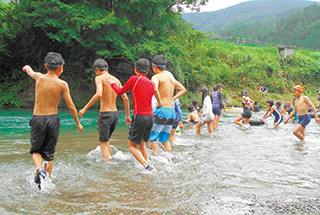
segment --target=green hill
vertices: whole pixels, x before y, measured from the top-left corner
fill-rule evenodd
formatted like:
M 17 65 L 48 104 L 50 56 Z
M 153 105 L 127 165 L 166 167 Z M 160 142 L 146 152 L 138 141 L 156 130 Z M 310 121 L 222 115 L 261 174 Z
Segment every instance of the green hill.
M 297 47 L 301 47 L 315 49 L 320 49 L 320 6 L 316 5 L 313 5 L 300 10 L 293 13 L 288 17 L 277 22 L 275 19 L 267 19 L 257 22 L 251 24 L 247 24 L 242 26 L 238 26 L 230 27 L 220 33 L 224 38 L 228 38 L 230 40 L 234 40 L 234 37 L 245 37 L 249 43 L 256 44 L 263 44 L 286 45 Z
M 279 20 L 282 18 L 287 17 L 294 11 L 303 7 L 309 6 L 316 3 L 311 1 L 299 0 L 252 0 L 254 1 L 245 2 L 222 10 L 210 12 L 190 13 L 186 13 L 182 14 L 183 18 L 188 22 L 193 24 L 195 30 L 200 30 L 204 32 L 209 32 L 219 30 L 231 25 L 237 25 L 235 26 L 243 25 L 256 22 L 264 19 L 275 20 Z

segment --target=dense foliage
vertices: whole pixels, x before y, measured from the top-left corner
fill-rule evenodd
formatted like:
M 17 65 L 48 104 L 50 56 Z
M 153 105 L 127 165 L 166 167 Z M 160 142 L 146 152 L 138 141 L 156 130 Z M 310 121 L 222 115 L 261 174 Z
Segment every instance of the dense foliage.
M 8 4 L 1 4 L 0 13 L 1 24 L 0 35 L 0 72 L 0 107 L 32 105 L 34 81 L 21 71 L 22 66 L 27 63 L 39 71 L 43 71 L 43 59 L 47 52 L 52 51 L 60 52 L 66 60 L 65 71 L 61 77 L 69 83 L 72 96 L 79 108 L 93 95 L 95 88 L 93 79 L 94 75 L 91 68 L 92 62 L 98 57 L 106 58 L 110 65 L 110 72 L 115 75 L 124 83 L 132 73 L 122 73 L 118 63 L 124 61 L 131 65 L 137 58 L 144 57 L 150 59 L 155 55 L 160 53 L 166 55 L 169 61 L 168 67 L 179 81 L 185 85 L 188 91 L 187 95 L 181 98 L 181 102 L 186 105 L 194 98 L 200 98 L 197 91 L 201 86 L 208 86 L 211 90 L 213 85 L 221 82 L 225 87 L 224 93 L 226 98 L 237 99 L 241 90 L 245 88 L 258 99 L 256 87 L 260 85 L 266 86 L 271 94 L 289 94 L 293 84 L 303 84 L 309 92 L 313 93 L 320 78 L 320 52 L 305 50 L 296 50 L 294 57 L 279 58 L 277 54 L 277 48 L 272 46 L 258 47 L 210 40 L 209 35 L 192 29 L 189 25 L 182 20 L 177 4 L 200 4 L 204 1 L 183 1 L 153 0 L 149 2 L 146 9 L 144 0 L 126 1 L 60 1 L 56 0 L 46 1 L 21 1 Z M 234 99 L 231 103 L 238 103 Z
M 116 72 L 120 61 L 130 64 L 141 57 L 151 58 L 156 54 L 165 53 L 170 60 L 179 64 L 179 56 L 184 55 L 172 38 L 184 36 L 189 28 L 182 20 L 179 12 L 184 4 L 196 9 L 207 0 L 151 0 L 147 3 L 143 0 L 103 0 L 99 1 L 87 0 L 75 0 L 71 1 L 55 0 L 20 0 L 7 3 L 0 2 L 0 19 L 1 23 L 0 34 L 0 69 L 1 73 L 0 80 L 1 87 L 5 86 L 1 94 L 1 105 L 21 105 L 7 95 L 11 94 L 21 94 L 23 89 L 31 82 L 21 71 L 23 64 L 29 64 L 39 71 L 43 71 L 43 59 L 47 52 L 54 51 L 61 53 L 67 62 L 63 76 L 80 96 L 95 88 L 92 80 L 94 74 L 90 69 L 93 61 L 98 57 L 103 57 L 109 62 L 111 69 Z M 18 87 L 8 87 L 14 84 Z

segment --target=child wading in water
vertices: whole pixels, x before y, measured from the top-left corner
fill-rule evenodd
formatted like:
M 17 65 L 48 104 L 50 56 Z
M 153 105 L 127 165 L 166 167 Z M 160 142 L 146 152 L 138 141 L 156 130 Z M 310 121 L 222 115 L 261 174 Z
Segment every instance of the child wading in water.
M 196 129 L 198 134 L 202 133 L 201 132 L 201 126 L 203 126 L 205 124 L 209 125 L 208 126 L 208 131 L 209 133 L 213 133 L 213 129 L 214 117 L 212 110 L 212 105 L 211 100 L 209 95 L 209 91 L 207 87 L 203 87 L 200 89 L 200 93 L 202 97 L 202 100 L 203 108 L 200 113 L 203 117 L 203 120 L 196 124 Z
M 132 117 L 132 121 L 129 128 L 128 141 L 128 147 L 130 151 L 137 160 L 143 165 L 145 169 L 149 170 L 153 169 L 148 165 L 148 153 L 145 145 L 147 141 L 148 142 L 154 122 L 154 113 L 152 107 L 152 96 L 156 93 L 156 97 L 159 105 L 161 105 L 161 101 L 155 83 L 149 80 L 146 75 L 149 71 L 150 64 L 148 60 L 144 58 L 140 58 L 134 65 L 135 69 L 135 75 L 131 76 L 127 83 L 123 87 L 119 87 L 114 80 L 110 78 L 105 80 L 110 84 L 112 88 L 118 95 L 122 95 L 126 92 L 130 90 L 132 91 L 133 104 L 134 108 L 134 114 Z
M 308 113 L 308 108 L 309 104 L 311 106 L 313 111 L 316 113 L 316 111 L 315 107 L 311 101 L 307 96 L 303 96 L 302 94 L 303 90 L 302 86 L 298 85 L 297 85 L 292 89 L 293 93 L 293 96 L 297 98 L 295 102 L 294 110 L 290 113 L 289 117 L 284 122 L 284 124 L 287 124 L 288 120 L 297 112 L 298 112 L 299 116 L 298 124 L 294 130 L 293 129 L 293 134 L 301 140 L 304 140 L 305 136 L 305 132 L 306 126 L 310 123 L 311 119 L 309 114 Z M 315 114 L 315 119 L 318 124 L 320 120 L 317 114 Z
M 218 126 L 219 121 L 222 113 L 223 114 L 225 113 L 223 112 L 224 106 L 222 100 L 223 95 L 222 91 L 224 86 L 219 83 L 214 88 L 214 90 L 211 95 L 212 105 L 212 111 L 214 115 L 214 123 L 213 127 L 216 129 Z
M 189 105 L 188 108 L 187 108 L 190 113 L 188 116 L 188 119 L 187 120 L 183 120 L 183 122 L 188 123 L 192 122 L 194 123 L 198 123 L 200 120 L 198 113 L 198 112 L 193 105 Z
M 32 155 L 32 159 L 36 168 L 35 178 L 35 182 L 41 190 L 41 179 L 45 178 L 48 172 L 50 178 L 51 176 L 55 150 L 58 140 L 60 125 L 60 120 L 58 114 L 58 107 L 61 95 L 62 94 L 69 110 L 76 123 L 77 128 L 79 132 L 82 132 L 83 126 L 81 125 L 78 117 L 76 108 L 71 98 L 69 88 L 67 83 L 59 78 L 63 72 L 63 66 L 65 62 L 61 55 L 59 53 L 49 52 L 45 58 L 45 62 L 44 66 L 48 72 L 44 74 L 38 72 L 34 72 L 31 67 L 27 65 L 23 67 L 23 71 L 36 81 L 35 92 L 35 100 L 32 119 L 30 120 L 31 132 L 31 139 L 30 137 L 31 147 L 30 152 Z M 44 164 L 45 169 L 41 168 L 43 159 L 48 162 Z
M 248 96 L 248 91 L 246 90 L 242 90 L 241 94 L 242 98 L 243 112 L 235 119 L 234 123 L 240 126 L 242 126 L 248 128 L 250 127 L 249 122 L 252 115 L 251 110 L 250 111 L 251 105 L 255 102 L 249 97 Z M 240 122 L 244 119 L 244 123 Z
M 278 127 L 281 122 L 283 121 L 283 117 L 279 109 L 279 108 L 274 105 L 274 101 L 271 99 L 270 99 L 266 101 L 266 104 L 268 108 L 267 111 L 261 119 L 262 120 L 264 120 L 273 114 L 275 118 L 274 123 L 274 127 Z

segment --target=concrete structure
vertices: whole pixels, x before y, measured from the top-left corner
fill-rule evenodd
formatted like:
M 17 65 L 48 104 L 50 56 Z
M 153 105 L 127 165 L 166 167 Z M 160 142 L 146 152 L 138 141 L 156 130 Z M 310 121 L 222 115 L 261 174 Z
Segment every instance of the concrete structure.
M 288 47 L 282 46 L 284 47 L 278 47 L 278 56 L 281 57 L 285 57 L 290 55 L 291 56 L 295 55 L 294 54 L 294 48 L 292 47 Z

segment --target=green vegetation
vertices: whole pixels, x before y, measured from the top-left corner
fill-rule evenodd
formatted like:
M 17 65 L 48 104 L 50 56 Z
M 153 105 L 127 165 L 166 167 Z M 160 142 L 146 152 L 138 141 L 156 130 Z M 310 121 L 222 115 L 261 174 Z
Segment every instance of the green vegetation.
M 240 37 L 245 37 L 247 41 L 250 41 L 250 43 L 263 44 L 269 44 L 284 45 L 296 47 L 303 47 L 313 49 L 320 49 L 320 21 L 319 23 L 320 15 L 320 6 L 316 5 L 312 5 L 301 10 L 299 10 L 293 13 L 288 17 L 279 21 L 278 23 L 276 19 L 268 19 L 264 20 L 251 24 L 240 26 L 231 26 L 226 30 L 220 33 L 225 36 Z
M 183 18 L 194 25 L 194 29 L 203 31 L 204 32 L 216 32 L 224 29 L 230 27 L 237 27 L 257 22 L 261 20 L 273 20 L 280 21 L 281 18 L 285 18 L 289 16 L 294 10 L 300 9 L 313 4 L 319 4 L 319 3 L 310 1 L 302 0 L 251 0 L 253 1 L 244 2 L 226 9 L 215 11 L 210 12 L 192 13 L 187 13 L 183 14 Z
M 60 52 L 66 60 L 65 71 L 61 77 L 69 83 L 73 99 L 79 108 L 95 93 L 94 74 L 91 68 L 93 62 L 98 56 L 106 59 L 110 65 L 110 72 L 115 75 L 124 83 L 134 73 L 129 69 L 123 72 L 119 67 L 120 63 L 125 62 L 132 66 L 133 62 L 142 56 L 150 60 L 155 54 L 164 54 L 169 60 L 168 69 L 172 71 L 176 78 L 185 85 L 188 91 L 187 95 L 181 98 L 182 104 L 187 105 L 196 97 L 200 102 L 199 88 L 205 85 L 212 89 L 213 85 L 220 83 L 225 86 L 224 94 L 229 101 L 234 104 L 239 104 L 239 95 L 241 90 L 246 88 L 255 100 L 262 101 L 256 89 L 257 86 L 266 86 L 269 90 L 269 96 L 275 99 L 281 95 L 291 98 L 290 90 L 294 84 L 302 84 L 310 95 L 313 95 L 320 80 L 320 52 L 307 50 L 296 50 L 294 57 L 278 58 L 276 47 L 268 46 L 255 46 L 236 44 L 209 39 L 209 35 L 192 29 L 189 25 L 184 22 L 179 12 L 173 9 L 174 3 L 199 4 L 204 1 L 182 1 L 154 0 L 149 2 L 146 9 L 144 0 L 126 1 L 60 1 L 56 0 L 46 1 L 32 1 L 22 0 L 18 2 L 0 5 L 0 18 L 2 24 L 0 30 L 0 72 L 0 107 L 7 107 L 32 106 L 34 85 L 34 81 L 20 70 L 26 62 L 38 71 L 44 71 L 43 60 L 47 52 L 52 51 Z M 243 82 L 244 76 L 247 82 Z

